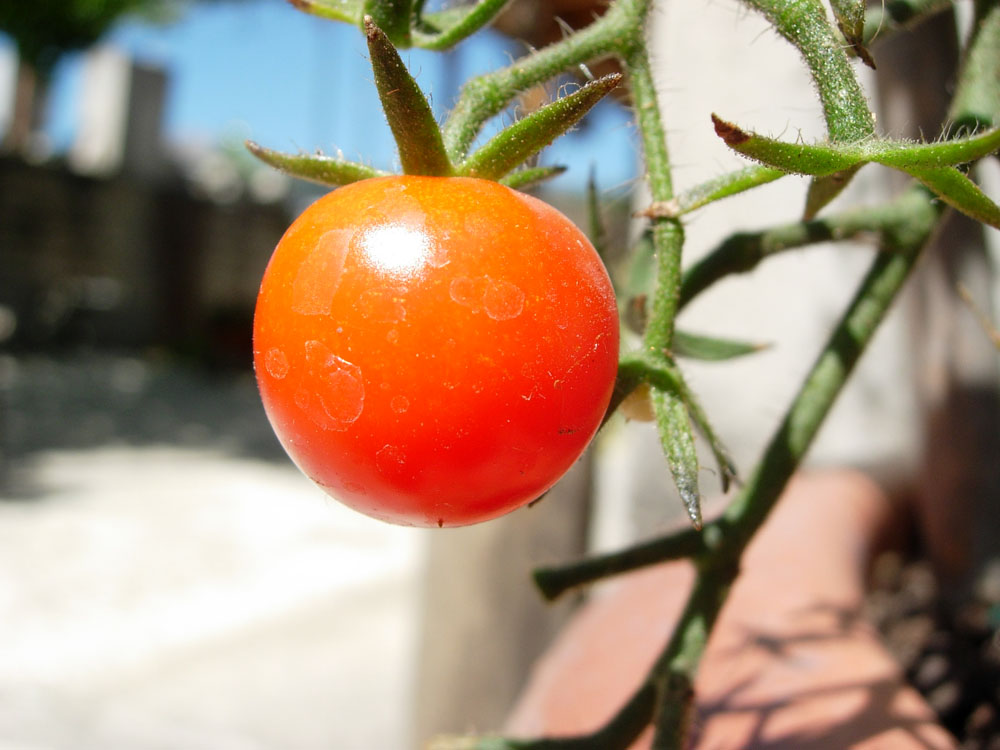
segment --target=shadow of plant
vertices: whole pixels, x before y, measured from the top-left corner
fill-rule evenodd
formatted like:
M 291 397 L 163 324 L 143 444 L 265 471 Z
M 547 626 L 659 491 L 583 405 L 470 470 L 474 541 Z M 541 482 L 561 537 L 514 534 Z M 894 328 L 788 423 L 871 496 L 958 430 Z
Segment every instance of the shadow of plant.
M 699 701 L 692 745 L 702 750 L 711 750 L 711 744 L 698 744 L 708 720 L 730 716 L 743 718 L 747 739 L 746 747 L 755 750 L 836 750 L 864 745 L 878 737 L 891 744 L 890 733 L 899 740 L 904 735 L 912 742 L 906 746 L 918 746 L 933 750 L 940 747 L 923 736 L 929 720 L 900 709 L 900 690 L 907 686 L 900 665 L 889 674 L 883 669 L 877 677 L 841 680 L 833 680 L 813 689 L 789 691 L 774 699 L 760 698 L 759 675 L 753 674 L 741 679 L 710 701 Z M 859 639 L 876 640 L 878 636 L 859 608 L 820 604 L 788 612 L 790 620 L 804 619 L 813 622 L 822 617 L 820 624 L 805 627 L 790 636 L 747 628 L 739 644 L 715 652 L 720 662 L 746 657 L 747 649 L 754 649 L 766 655 L 768 661 L 790 671 L 823 668 L 822 659 L 815 657 L 819 651 L 855 642 Z M 809 723 L 809 729 L 783 729 L 777 718 L 779 712 L 787 715 L 797 711 L 820 719 Z M 827 712 L 823 703 L 836 698 L 838 707 L 850 702 L 855 705 L 849 710 L 838 708 L 835 715 Z

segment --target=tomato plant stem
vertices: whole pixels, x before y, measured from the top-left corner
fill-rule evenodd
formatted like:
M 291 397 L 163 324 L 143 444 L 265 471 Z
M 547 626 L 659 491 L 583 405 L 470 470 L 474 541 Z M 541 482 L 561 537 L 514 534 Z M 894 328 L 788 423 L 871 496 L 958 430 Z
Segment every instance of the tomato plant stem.
M 463 86 L 458 101 L 443 126 L 444 144 L 452 160 L 458 162 L 465 158 L 469 148 L 486 121 L 503 111 L 518 93 L 588 61 L 617 54 L 619 50 L 633 46 L 633 39 L 641 33 L 650 0 L 618 0 L 601 17 L 585 28 L 529 56 L 523 57 L 506 67 L 472 79 Z

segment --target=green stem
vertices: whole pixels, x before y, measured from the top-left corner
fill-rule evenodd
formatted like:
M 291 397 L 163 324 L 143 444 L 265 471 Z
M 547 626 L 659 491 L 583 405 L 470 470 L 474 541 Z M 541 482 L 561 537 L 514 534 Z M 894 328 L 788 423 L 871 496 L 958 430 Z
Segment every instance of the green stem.
M 733 548 L 733 554 L 739 554 L 766 518 L 790 478 L 805 455 L 823 421 L 884 316 L 906 280 L 943 210 L 942 205 L 925 192 L 922 212 L 911 216 L 910 239 L 907 247 L 878 254 L 843 318 L 832 334 L 767 448 L 756 470 L 719 521 L 725 537 L 724 546 Z
M 658 563 L 703 555 L 711 548 L 712 534 L 707 534 L 708 526 L 705 531 L 699 532 L 689 528 L 620 551 L 589 557 L 569 565 L 536 569 L 533 574 L 534 580 L 542 594 L 548 601 L 553 601 L 567 591 L 596 581 Z
M 720 547 L 733 547 L 734 534 L 742 540 L 735 552 L 730 548 L 729 555 L 737 554 L 757 526 L 744 530 L 741 507 L 763 508 L 774 502 L 805 453 L 822 420 L 915 261 L 918 252 L 928 238 L 944 208 L 924 188 L 914 187 L 889 205 L 871 211 L 872 215 L 862 222 L 864 212 L 858 211 L 855 219 L 871 230 L 880 230 L 882 250 L 851 305 L 790 408 L 786 420 L 772 440 L 759 467 L 737 497 L 726 516 L 707 524 L 701 534 L 687 529 L 621 551 L 588 558 L 566 566 L 540 569 L 535 578 L 547 599 L 555 598 L 569 589 L 660 562 L 689 556 L 704 559 L 719 553 Z M 639 354 L 622 358 L 619 377 L 631 385 L 644 379 L 670 388 L 672 373 L 649 362 Z
M 505 109 L 514 97 L 522 91 L 547 80 L 582 63 L 616 54 L 619 50 L 632 47 L 634 37 L 640 33 L 650 0 L 618 0 L 598 19 L 580 31 L 529 56 L 520 59 L 507 67 L 472 79 L 463 86 L 458 100 L 443 128 L 444 143 L 450 157 L 456 162 L 462 161 L 485 122 Z
M 853 142 L 867 138 L 875 132 L 874 120 L 863 92 L 845 51 L 827 19 L 825 9 L 819 0 L 743 0 L 746 4 L 762 13 L 780 34 L 799 49 L 811 73 L 820 97 L 831 141 Z
M 925 192 L 920 189 L 911 189 L 890 203 L 879 206 L 856 209 L 805 222 L 797 222 L 757 232 L 733 234 L 714 250 L 684 272 L 680 295 L 680 308 L 684 307 L 699 294 L 721 279 L 733 274 L 749 272 L 765 259 L 773 255 L 804 246 L 823 242 L 850 239 L 868 232 L 879 232 L 882 236 L 882 244 L 891 248 L 901 244 L 894 235 L 905 232 L 913 214 L 919 214 L 926 203 Z
M 652 73 L 644 44 L 639 43 L 626 54 L 625 65 L 631 86 L 635 110 L 648 172 L 649 185 L 654 202 L 670 201 L 674 197 L 669 156 Z M 684 235 L 682 226 L 676 219 L 660 217 L 651 219 L 653 244 L 657 260 L 656 288 L 652 300 L 650 319 L 644 337 L 644 348 L 649 352 L 668 354 L 672 342 L 675 318 L 678 307 L 681 272 L 681 260 Z
M 688 746 L 688 736 L 694 696 L 693 689 L 695 676 L 711 632 L 738 572 L 738 567 L 733 560 L 716 558 L 709 564 L 700 564 L 694 585 L 678 624 L 670 640 L 654 665 L 646 681 L 662 685 L 658 713 L 655 719 L 656 730 L 651 750 L 685 750 Z
M 977 0 L 973 36 L 961 69 L 956 93 L 948 112 L 952 133 L 959 134 L 1000 124 L 1000 32 L 1000 3 L 996 0 Z

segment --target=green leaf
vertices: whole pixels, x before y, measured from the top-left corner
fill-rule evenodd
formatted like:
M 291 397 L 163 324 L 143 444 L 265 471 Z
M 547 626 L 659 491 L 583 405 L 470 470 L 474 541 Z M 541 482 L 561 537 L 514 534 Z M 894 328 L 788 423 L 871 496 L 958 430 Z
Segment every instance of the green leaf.
M 975 161 L 1000 149 L 1000 128 L 993 128 L 965 137 L 925 144 L 888 141 L 877 142 L 873 145 L 870 160 L 878 163 L 906 171 L 911 167 L 939 167 L 954 166 Z
M 545 166 L 524 168 L 508 174 L 498 181 L 503 184 L 514 189 L 524 189 L 554 178 L 564 173 L 568 169 L 564 166 L 554 165 L 556 166 Z
M 607 231 L 601 211 L 596 181 L 595 171 L 592 166 L 588 179 L 586 191 L 586 200 L 588 219 L 588 236 L 598 254 L 607 265 Z
M 854 166 L 859 162 L 860 156 L 856 148 L 839 148 L 832 145 L 807 144 L 801 143 L 792 144 L 758 135 L 744 130 L 732 123 L 725 121 L 713 114 L 712 119 L 716 133 L 732 149 L 748 157 L 785 172 L 822 176 L 833 174 Z
M 365 19 L 364 27 L 367 32 L 367 19 L 371 18 L 375 25 L 382 30 L 393 44 L 403 47 L 410 46 L 410 28 L 412 13 L 412 5 L 410 0 L 364 0 L 363 15 Z
M 621 317 L 630 330 L 640 335 L 644 333 L 648 320 L 648 298 L 654 293 L 656 276 L 656 259 L 651 232 L 647 230 L 640 237 L 628 255 L 629 261 L 616 288 L 621 288 L 617 296 L 622 305 Z
M 482 0 L 478 3 L 452 8 L 421 16 L 416 29 L 411 33 L 414 46 L 437 51 L 448 49 L 490 23 L 509 0 Z
M 726 447 L 713 428 L 704 410 L 680 373 L 674 365 L 679 385 L 677 392 L 684 403 L 690 416 L 697 428 L 708 443 L 715 459 L 720 473 L 720 480 L 723 492 L 728 491 L 731 481 L 736 480 L 738 474 L 735 464 Z
M 759 352 L 766 349 L 768 345 L 694 334 L 678 330 L 674 333 L 673 352 L 676 356 L 706 361 L 722 361 L 740 357 Z
M 654 412 L 662 447 L 679 494 L 691 522 L 695 529 L 700 529 L 702 525 L 701 505 L 698 478 L 699 465 L 693 433 L 685 404 L 675 393 L 652 387 L 651 393 Z
M 856 166 L 824 176 L 814 177 L 810 182 L 802 218 L 806 221 L 812 221 L 823 208 L 836 198 L 846 187 L 860 166 Z
M 360 24 L 363 14 L 361 0 L 288 0 L 294 7 L 315 16 L 356 25 Z
M 389 39 L 378 27 L 370 17 L 365 17 L 364 25 L 376 85 L 383 108 L 397 145 L 404 173 L 434 176 L 448 176 L 454 172 L 444 148 L 441 133 L 429 104 Z
M 610 74 L 587 84 L 573 93 L 539 109 L 504 129 L 462 163 L 457 170 L 457 174 L 488 179 L 498 179 L 535 154 L 569 129 L 585 115 L 599 100 L 618 85 L 622 79 L 621 74 Z
M 904 170 L 920 181 L 946 203 L 972 218 L 996 228 L 1000 230 L 1000 207 L 981 191 L 979 187 L 958 169 L 951 167 L 937 167 L 935 168 L 908 168 Z
M 389 173 L 361 164 L 321 155 L 299 154 L 295 155 L 283 153 L 262 147 L 251 141 L 246 141 L 246 147 L 257 158 L 274 167 L 295 177 L 335 187 L 366 179 L 388 175 Z
M 669 201 L 652 203 L 648 208 L 638 212 L 636 215 L 652 218 L 676 218 L 718 200 L 726 198 L 786 176 L 787 172 L 767 166 L 751 166 L 709 180 L 688 190 Z

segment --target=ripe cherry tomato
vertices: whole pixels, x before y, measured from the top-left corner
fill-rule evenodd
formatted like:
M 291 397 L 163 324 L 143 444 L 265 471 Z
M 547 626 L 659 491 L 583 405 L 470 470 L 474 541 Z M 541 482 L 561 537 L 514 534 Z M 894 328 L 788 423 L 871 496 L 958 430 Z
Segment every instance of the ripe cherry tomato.
M 489 180 L 400 176 L 366 180 L 343 187 L 314 202 L 287 230 L 269 262 L 258 297 L 254 328 L 255 369 L 264 406 L 281 443 L 303 472 L 338 500 L 370 516 L 405 525 L 450 526 L 469 524 L 499 516 L 539 497 L 566 472 L 592 439 L 608 403 L 617 369 L 619 333 L 615 299 L 606 271 L 588 240 L 569 220 L 549 205 Z

